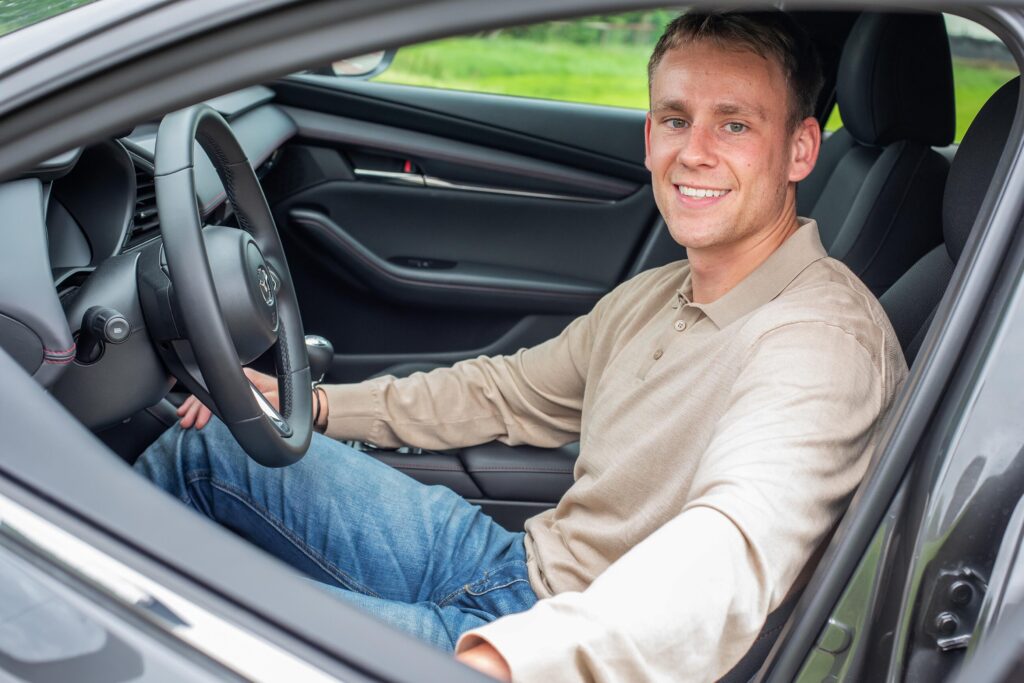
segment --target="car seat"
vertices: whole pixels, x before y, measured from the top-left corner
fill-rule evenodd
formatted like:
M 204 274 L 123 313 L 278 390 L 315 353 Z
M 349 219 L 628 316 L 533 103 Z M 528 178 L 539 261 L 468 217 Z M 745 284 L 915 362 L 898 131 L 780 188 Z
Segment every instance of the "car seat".
M 931 148 L 952 143 L 955 127 L 955 110 L 949 41 L 941 14 L 890 14 L 864 13 L 856 21 L 843 47 L 836 79 L 836 95 L 844 126 L 824 140 L 815 169 L 797 188 L 798 214 L 817 220 L 822 242 L 830 256 L 845 263 L 877 295 L 899 278 L 916 260 L 941 241 L 941 195 L 949 167 L 947 159 Z

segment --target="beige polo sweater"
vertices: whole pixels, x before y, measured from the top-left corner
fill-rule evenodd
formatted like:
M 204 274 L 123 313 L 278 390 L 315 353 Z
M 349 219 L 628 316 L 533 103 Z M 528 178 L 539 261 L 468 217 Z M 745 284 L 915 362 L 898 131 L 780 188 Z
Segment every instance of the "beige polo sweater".
M 729 670 L 752 644 L 767 614 L 781 603 L 809 557 L 833 525 L 866 468 L 878 418 L 887 409 L 907 370 L 897 339 L 876 298 L 844 265 L 826 256 L 813 221 L 801 220 L 802 226 L 751 275 L 713 304 L 692 304 L 689 267 L 685 260 L 648 271 L 619 286 L 556 338 L 510 356 L 473 359 L 425 374 L 329 387 L 329 436 L 442 450 L 490 441 L 551 447 L 580 439 L 575 481 L 556 508 L 531 518 L 526 525 L 526 549 L 532 586 L 542 600 L 529 611 L 498 620 L 463 637 L 460 650 L 486 638 L 507 658 L 516 681 L 569 681 L 714 680 Z

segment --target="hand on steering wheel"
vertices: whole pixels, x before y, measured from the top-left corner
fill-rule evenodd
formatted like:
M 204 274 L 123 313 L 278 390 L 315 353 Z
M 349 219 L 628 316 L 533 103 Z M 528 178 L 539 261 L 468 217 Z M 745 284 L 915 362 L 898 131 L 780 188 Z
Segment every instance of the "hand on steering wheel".
M 204 404 L 195 394 L 189 396 L 178 408 L 176 412 L 180 419 L 179 424 L 184 429 L 192 428 L 201 429 L 207 425 L 213 415 L 212 410 Z M 280 410 L 279 390 L 276 378 L 249 368 L 243 368 L 243 372 L 249 380 L 267 399 L 275 409 Z

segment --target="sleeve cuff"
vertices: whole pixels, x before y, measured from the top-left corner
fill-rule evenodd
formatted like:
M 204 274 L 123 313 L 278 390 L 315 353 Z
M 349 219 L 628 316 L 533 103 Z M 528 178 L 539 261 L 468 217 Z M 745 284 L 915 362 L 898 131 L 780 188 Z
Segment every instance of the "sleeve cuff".
M 494 647 L 505 659 L 511 671 L 513 682 L 551 680 L 574 680 L 586 677 L 587 672 L 579 667 L 579 649 L 590 649 L 585 643 L 594 643 L 608 637 L 595 621 L 583 618 L 573 605 L 582 593 L 562 593 L 555 599 L 542 600 L 528 611 L 503 617 L 482 627 L 463 633 L 456 646 L 456 653 L 460 653 L 484 641 Z
M 391 378 L 380 378 L 355 384 L 321 385 L 328 399 L 329 409 L 327 427 L 325 433 L 329 437 L 340 440 L 355 440 L 366 441 L 380 445 L 379 439 L 382 432 L 381 428 L 380 391 L 382 381 L 386 381 Z

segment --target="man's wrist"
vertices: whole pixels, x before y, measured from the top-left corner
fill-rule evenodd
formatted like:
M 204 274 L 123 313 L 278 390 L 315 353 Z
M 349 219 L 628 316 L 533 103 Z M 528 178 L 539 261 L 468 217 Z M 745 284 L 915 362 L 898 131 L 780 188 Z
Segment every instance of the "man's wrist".
M 328 423 L 329 405 L 327 394 L 319 384 L 314 384 L 312 392 L 313 396 L 314 417 L 313 424 L 313 428 L 317 433 L 325 434 Z
M 468 648 L 463 650 L 456 655 L 457 660 L 464 664 L 501 681 L 511 681 L 511 672 L 506 659 L 491 644 L 483 640 L 479 639 Z

